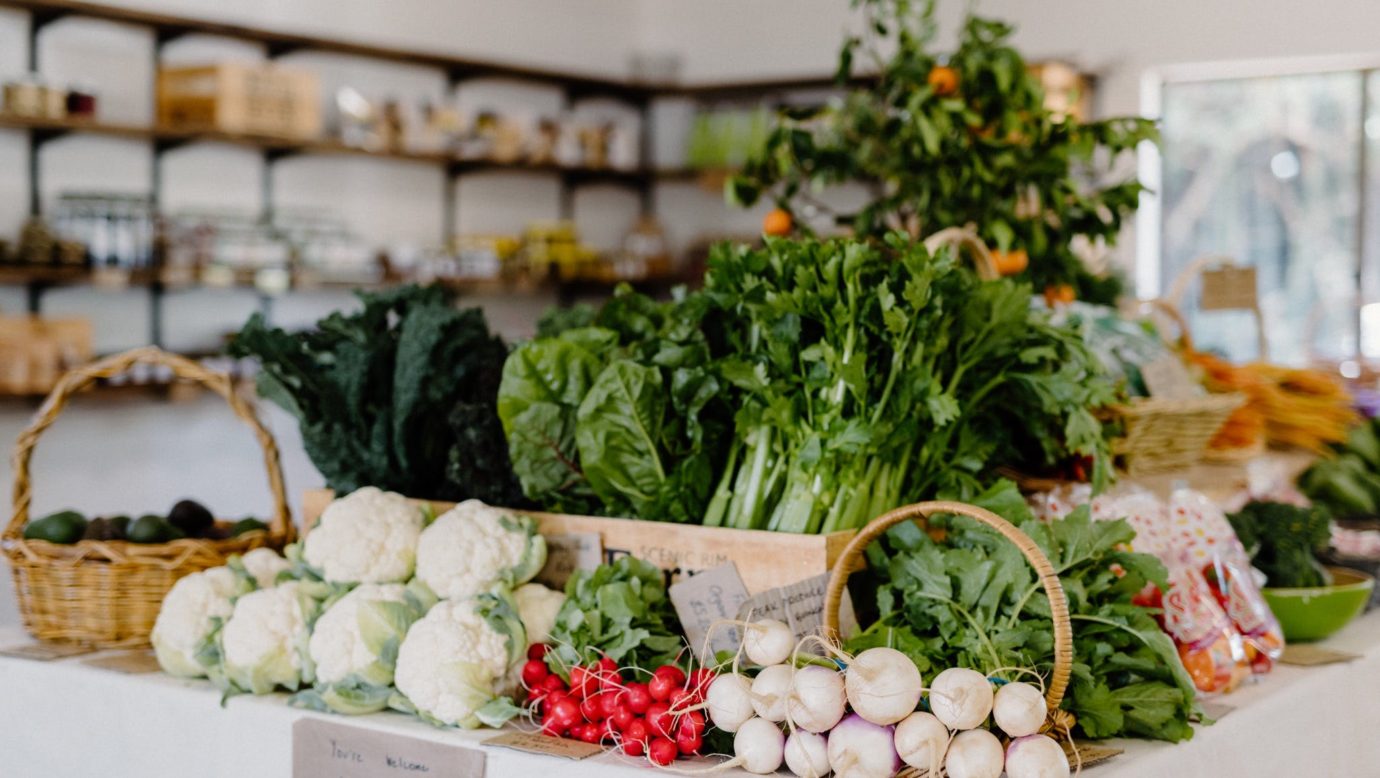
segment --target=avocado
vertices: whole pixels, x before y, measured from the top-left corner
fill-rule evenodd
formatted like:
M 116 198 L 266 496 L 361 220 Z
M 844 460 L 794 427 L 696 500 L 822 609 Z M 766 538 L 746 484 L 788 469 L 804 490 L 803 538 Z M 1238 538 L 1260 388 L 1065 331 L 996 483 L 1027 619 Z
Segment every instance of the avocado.
M 238 535 L 257 530 L 268 530 L 268 525 L 257 519 L 251 517 L 242 519 L 235 523 L 231 529 L 233 535 Z
M 98 540 L 102 541 L 119 540 L 125 540 L 127 529 L 130 523 L 129 517 L 125 516 L 95 518 L 88 523 L 83 536 L 83 540 Z
M 168 523 L 180 530 L 188 536 L 197 537 L 205 537 L 214 524 L 214 518 L 209 510 L 201 504 L 191 500 L 184 499 L 176 503 L 169 512 L 167 518 Z
M 185 537 L 185 534 L 158 515 L 150 514 L 140 517 L 129 525 L 127 536 L 131 542 L 148 544 L 155 543 L 162 543 Z
M 76 511 L 64 510 L 31 521 L 24 527 L 23 538 L 28 539 L 46 540 L 54 543 L 71 544 L 81 540 L 87 528 L 87 519 Z

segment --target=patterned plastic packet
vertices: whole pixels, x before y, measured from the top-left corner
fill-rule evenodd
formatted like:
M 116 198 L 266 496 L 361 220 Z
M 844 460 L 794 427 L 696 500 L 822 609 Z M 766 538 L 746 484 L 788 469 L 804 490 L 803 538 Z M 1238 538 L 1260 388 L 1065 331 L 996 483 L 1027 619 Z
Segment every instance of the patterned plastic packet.
M 1159 620 L 1163 629 L 1173 639 L 1185 668 L 1199 690 L 1206 693 L 1227 693 L 1252 674 L 1242 637 L 1216 599 L 1204 576 L 1193 566 L 1181 563 L 1168 564 L 1170 588 L 1164 593 L 1151 584 L 1136 600 L 1139 604 L 1160 609 Z

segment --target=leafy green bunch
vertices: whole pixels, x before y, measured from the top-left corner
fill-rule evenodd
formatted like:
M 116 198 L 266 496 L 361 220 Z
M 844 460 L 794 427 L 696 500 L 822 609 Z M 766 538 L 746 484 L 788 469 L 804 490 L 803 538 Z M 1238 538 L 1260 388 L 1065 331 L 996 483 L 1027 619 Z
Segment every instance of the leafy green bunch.
M 665 664 L 676 664 L 685 646 L 674 610 L 667 596 L 663 570 L 632 556 L 623 556 L 611 564 L 604 564 L 591 571 L 576 570 L 566 585 L 566 599 L 557 615 L 550 637 L 546 660 L 552 671 L 566 677 L 573 666 L 590 664 L 606 656 L 622 667 L 638 667 L 650 670 Z
M 1266 575 L 1268 587 L 1312 587 L 1326 585 L 1330 580 L 1327 571 L 1317 558 L 1317 554 L 1326 551 L 1331 539 L 1331 513 L 1323 506 L 1304 507 L 1271 501 L 1252 501 L 1228 517 L 1233 529 L 1251 557 L 1252 564 Z
M 1136 534 L 1126 521 L 1092 521 L 1087 506 L 1048 524 L 1035 520 L 1013 483 L 1002 482 L 973 501 L 1007 518 L 1032 538 L 1052 563 L 1067 595 L 1074 641 L 1073 677 L 1061 706 L 1075 715 L 1078 729 L 1089 738 L 1131 736 L 1176 741 L 1192 737 L 1189 721 L 1201 716 L 1194 687 L 1170 638 L 1158 627 L 1153 610 L 1136 604 L 1133 599 L 1148 583 L 1167 588 L 1167 570 L 1154 556 L 1122 550 Z M 960 666 L 1015 680 L 1010 668 L 1033 668 L 1048 680 L 1055 660 L 1050 602 L 1028 561 L 1010 541 L 967 517 L 941 517 L 930 525 L 945 534 L 942 546 L 912 522 L 898 525 L 867 552 L 871 569 L 883 582 L 876 588 L 877 620 L 845 646 L 852 653 L 876 646 L 891 646 L 909 655 L 925 673 Z
M 712 303 L 722 378 L 736 389 L 736 433 L 704 524 L 813 533 L 854 528 L 898 505 L 939 495 L 961 498 L 981 492 L 995 464 L 1041 466 L 1056 463 L 1075 453 L 1094 457 L 1104 479 L 1108 460 L 1101 426 L 1090 410 L 1110 401 L 1113 389 L 1075 333 L 1049 322 L 1047 314 L 1031 307 L 1029 286 L 1008 280 L 984 282 L 960 268 L 948 249 L 935 256 L 903 234 L 891 233 L 882 241 L 839 239 L 768 240 L 764 249 L 722 243 L 712 253 L 702 295 Z
M 374 486 L 412 496 L 454 501 L 476 498 L 495 504 L 513 505 L 522 498 L 508 463 L 507 445 L 494 409 L 507 348 L 500 338 L 490 333 L 480 309 L 456 309 L 452 296 L 440 287 L 407 286 L 375 293 L 357 293 L 364 306 L 358 312 L 336 312 L 318 322 L 314 329 L 295 334 L 271 327 L 257 313 L 232 340 L 229 350 L 233 356 L 258 358 L 261 368 L 257 378 L 258 392 L 297 417 L 307 454 L 333 490 L 345 494 L 363 486 Z
M 1072 283 L 1081 298 L 1109 303 L 1120 290 L 1116 280 L 1092 276 L 1073 251 L 1074 237 L 1112 244 L 1144 187 L 1134 178 L 1114 177 L 1110 171 L 1118 155 L 1157 135 L 1151 121 L 1129 116 L 1084 123 L 1046 109 L 1043 90 L 1009 40 L 1014 29 L 1004 22 L 969 16 L 961 29 L 957 48 L 946 57 L 932 50 L 937 31 L 934 0 L 852 0 L 865 16 L 866 37 L 850 37 L 842 47 L 837 74 L 839 85 L 858 84 L 843 99 L 821 107 L 784 111 L 762 150 L 728 186 L 728 199 L 748 206 L 766 194 L 795 217 L 819 209 L 862 236 L 903 228 L 917 238 L 950 226 L 974 225 L 984 241 L 1002 251 L 1025 250 L 1029 257 L 1028 278 L 1036 288 Z M 857 211 L 837 212 L 815 196 L 819 189 L 850 182 L 863 183 L 870 196 Z
M 730 401 L 712 364 L 709 343 L 702 327 L 707 300 L 696 296 L 660 303 L 623 287 L 599 312 L 584 310 L 563 318 L 561 332 L 519 346 L 505 364 L 497 408 L 507 438 L 515 471 L 527 496 L 547 508 L 568 512 L 697 523 L 706 507 L 716 470 L 731 431 Z

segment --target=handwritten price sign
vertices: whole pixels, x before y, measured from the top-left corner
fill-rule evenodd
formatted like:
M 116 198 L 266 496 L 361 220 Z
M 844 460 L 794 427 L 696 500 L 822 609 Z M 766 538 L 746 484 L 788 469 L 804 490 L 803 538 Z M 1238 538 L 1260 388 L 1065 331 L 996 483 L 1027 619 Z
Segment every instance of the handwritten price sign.
M 308 717 L 293 724 L 293 778 L 385 778 L 389 776 L 417 776 L 427 778 L 483 778 L 485 774 L 485 754 L 479 750 L 383 732 Z

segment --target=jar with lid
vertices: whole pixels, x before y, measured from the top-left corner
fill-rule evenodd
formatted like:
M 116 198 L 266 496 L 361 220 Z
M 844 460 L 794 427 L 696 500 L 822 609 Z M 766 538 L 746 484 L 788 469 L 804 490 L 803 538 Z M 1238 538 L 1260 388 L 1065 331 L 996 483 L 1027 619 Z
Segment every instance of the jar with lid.
M 66 113 L 70 118 L 91 119 L 96 118 L 98 99 L 95 89 L 88 84 L 78 82 L 70 85 L 66 95 Z

